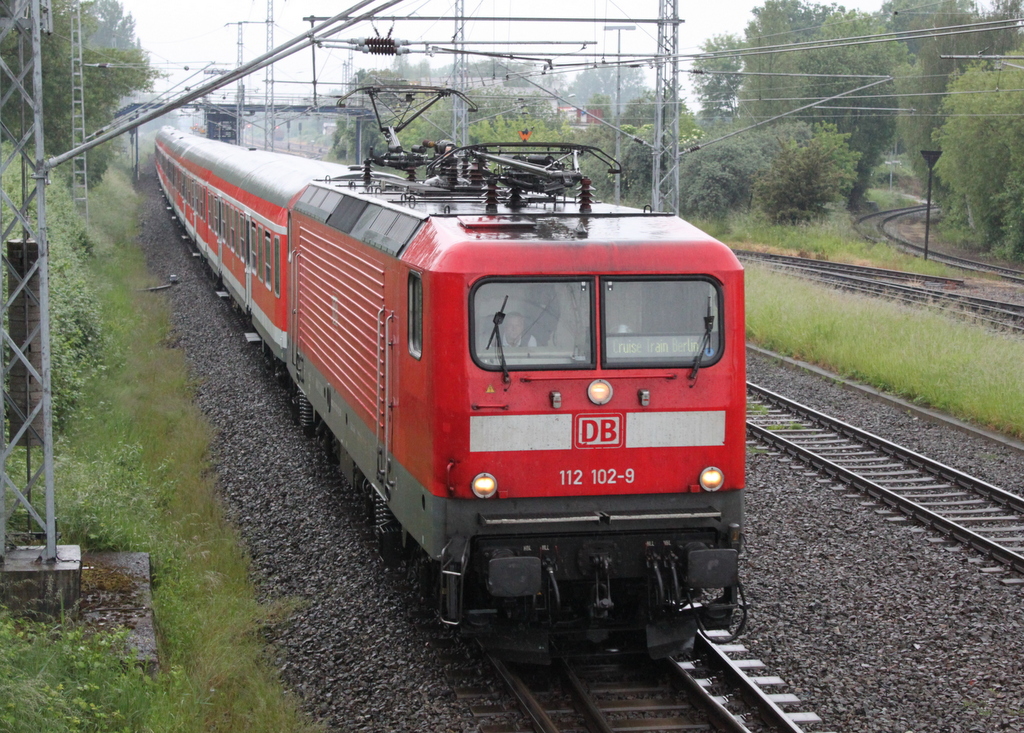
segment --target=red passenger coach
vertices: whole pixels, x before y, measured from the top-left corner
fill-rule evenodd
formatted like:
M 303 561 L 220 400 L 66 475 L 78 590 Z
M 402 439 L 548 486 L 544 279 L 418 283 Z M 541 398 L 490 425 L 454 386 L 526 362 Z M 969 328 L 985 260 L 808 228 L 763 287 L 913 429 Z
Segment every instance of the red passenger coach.
M 743 270 L 728 248 L 673 215 L 595 203 L 576 161 L 597 151 L 569 144 L 439 145 L 422 182 L 374 172 L 369 162 L 358 170 L 250 151 L 164 131 L 158 142 L 161 181 L 177 212 L 238 303 L 250 309 L 261 335 L 293 377 L 301 421 L 330 429 L 346 476 L 366 498 L 387 565 L 414 564 L 437 595 L 440 616 L 506 657 L 542 661 L 569 648 L 641 640 L 655 658 L 687 650 L 698 627 L 733 628 L 746 617 L 737 570 L 743 512 L 745 440 L 745 372 Z M 411 155 L 394 147 L 371 162 L 409 170 Z

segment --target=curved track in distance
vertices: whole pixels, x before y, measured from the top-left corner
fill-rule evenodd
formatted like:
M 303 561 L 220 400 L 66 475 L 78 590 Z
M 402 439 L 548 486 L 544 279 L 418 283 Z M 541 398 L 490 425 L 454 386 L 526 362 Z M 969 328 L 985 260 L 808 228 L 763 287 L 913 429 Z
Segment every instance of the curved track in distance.
M 924 204 L 912 207 L 876 212 L 859 218 L 856 223 L 859 228 L 866 225 L 902 249 L 916 255 L 924 255 L 924 247 L 911 241 L 896 230 L 895 223 L 901 218 L 923 212 L 927 208 Z M 1024 284 L 1024 271 L 1018 270 L 941 253 L 930 248 L 928 255 L 931 259 L 965 271 L 996 274 L 1009 281 Z M 866 235 L 870 239 L 879 241 L 877 237 Z

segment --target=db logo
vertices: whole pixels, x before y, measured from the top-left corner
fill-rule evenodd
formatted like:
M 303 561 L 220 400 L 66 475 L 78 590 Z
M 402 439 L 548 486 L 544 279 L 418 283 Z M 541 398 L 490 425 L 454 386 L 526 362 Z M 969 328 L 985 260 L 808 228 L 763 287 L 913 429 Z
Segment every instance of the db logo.
M 574 433 L 574 443 L 576 448 L 605 448 L 622 447 L 624 443 L 624 428 L 621 414 L 580 414 L 575 416 Z

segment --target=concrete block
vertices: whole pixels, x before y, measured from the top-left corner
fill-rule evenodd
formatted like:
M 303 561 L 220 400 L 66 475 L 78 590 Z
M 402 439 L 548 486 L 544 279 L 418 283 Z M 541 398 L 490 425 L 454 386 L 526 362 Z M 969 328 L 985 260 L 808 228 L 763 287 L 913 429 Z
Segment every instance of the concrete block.
M 106 552 L 88 552 L 83 556 L 81 613 L 82 619 L 87 628 L 99 631 L 112 631 L 124 628 L 129 630 L 128 643 L 135 651 L 137 664 L 152 675 L 159 671 L 159 663 L 152 606 L 150 557 L 148 553 Z
M 44 547 L 18 547 L 7 552 L 0 568 L 0 601 L 14 616 L 24 616 L 41 621 L 51 621 L 60 620 L 62 616 L 73 619 L 77 616 L 81 589 L 81 551 L 78 545 L 57 545 L 57 561 L 48 563 L 43 560 Z

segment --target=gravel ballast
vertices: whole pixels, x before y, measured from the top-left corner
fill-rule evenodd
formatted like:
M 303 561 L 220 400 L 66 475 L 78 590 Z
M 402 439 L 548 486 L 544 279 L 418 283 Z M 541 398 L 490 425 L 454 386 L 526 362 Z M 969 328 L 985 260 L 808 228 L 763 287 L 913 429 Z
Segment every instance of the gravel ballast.
M 184 349 L 197 384 L 196 401 L 218 433 L 213 448 L 220 489 L 229 518 L 238 526 L 253 560 L 254 579 L 262 599 L 297 598 L 300 608 L 272 631 L 272 662 L 310 715 L 335 731 L 475 731 L 478 724 L 445 681 L 445 658 L 430 647 L 439 632 L 426 625 L 402 574 L 382 571 L 362 519 L 362 507 L 317 443 L 296 426 L 288 397 L 257 347 L 245 342 L 243 322 L 226 300 L 219 298 L 201 260 L 191 256 L 150 172 L 141 182 L 146 198 L 140 241 L 156 278 L 179 275 L 180 283 L 165 293 L 171 305 L 177 343 Z M 810 475 L 803 466 L 754 450 L 748 458 L 746 550 L 742 572 L 753 614 L 742 642 L 803 699 L 800 710 L 813 710 L 824 723 L 808 730 L 901 733 L 1024 730 L 1024 589 L 1000 585 L 998 576 L 980 573 L 976 553 L 928 542 L 931 533 L 894 525 Z M 1019 453 L 913 417 L 812 376 L 751 356 L 749 380 L 1020 494 L 1024 485 L 1024 459 Z

